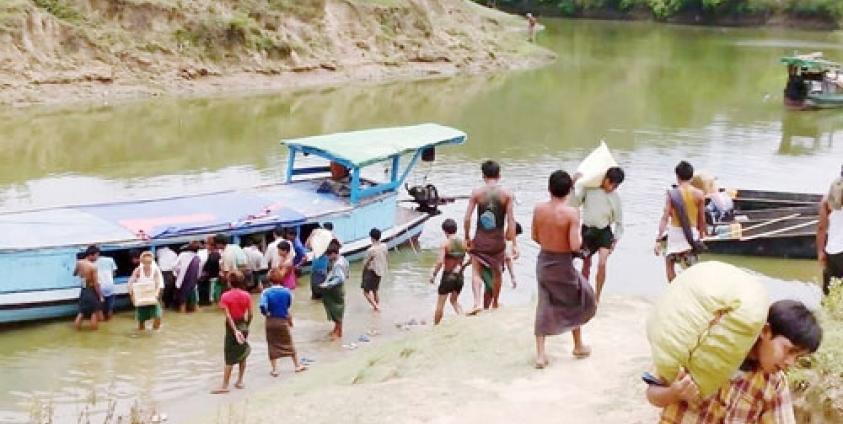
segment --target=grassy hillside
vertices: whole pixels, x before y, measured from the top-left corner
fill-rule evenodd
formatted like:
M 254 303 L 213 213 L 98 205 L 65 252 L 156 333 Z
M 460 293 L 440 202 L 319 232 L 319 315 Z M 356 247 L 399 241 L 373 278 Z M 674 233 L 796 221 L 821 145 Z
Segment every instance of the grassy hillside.
M 484 8 L 466 0 L 2 0 L 0 4 L 0 89 L 33 84 L 60 84 L 93 81 L 110 83 L 116 80 L 144 84 L 166 84 L 167 78 L 191 79 L 240 72 L 269 75 L 318 69 L 339 70 L 366 65 L 397 66 L 418 63 L 448 63 L 457 68 L 469 68 L 479 63 L 499 65 L 529 53 L 531 48 L 515 30 L 524 30 L 520 18 Z

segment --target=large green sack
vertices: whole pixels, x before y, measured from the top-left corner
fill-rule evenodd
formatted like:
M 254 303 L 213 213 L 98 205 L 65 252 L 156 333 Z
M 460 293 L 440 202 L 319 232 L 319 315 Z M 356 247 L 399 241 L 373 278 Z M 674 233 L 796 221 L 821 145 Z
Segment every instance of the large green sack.
M 708 396 L 728 381 L 744 360 L 757 339 L 766 321 L 769 304 L 767 293 L 758 278 L 734 266 L 714 261 L 709 261 L 692 266 L 675 278 L 664 296 L 659 299 L 647 321 L 647 333 L 657 374 L 666 381 L 673 382 L 682 366 L 690 373 L 703 396 Z

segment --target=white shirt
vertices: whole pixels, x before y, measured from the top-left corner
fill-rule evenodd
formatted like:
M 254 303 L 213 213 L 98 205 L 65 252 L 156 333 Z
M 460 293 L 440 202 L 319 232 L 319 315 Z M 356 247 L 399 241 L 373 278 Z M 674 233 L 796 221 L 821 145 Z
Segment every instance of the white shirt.
M 259 250 L 257 246 L 252 245 L 247 247 L 243 249 L 247 256 L 248 260 L 249 268 L 253 271 L 261 271 L 267 269 L 267 262 L 264 257 L 264 254 Z
M 114 284 L 113 278 L 117 268 L 115 261 L 111 257 L 105 256 L 100 256 L 95 263 L 98 273 L 98 279 L 103 296 L 110 296 L 113 294 Z
M 832 209 L 828 216 L 827 242 L 825 248 L 825 253 L 834 255 L 843 252 L 843 209 L 835 210 Z
M 157 263 L 160 270 L 165 272 L 168 271 L 173 271 L 177 260 L 178 260 L 178 256 L 173 250 L 168 247 L 164 246 L 156 250 Z
M 266 265 L 270 268 L 275 268 L 279 266 L 281 262 L 280 256 L 278 252 L 278 244 L 285 239 L 282 238 L 277 238 L 269 244 L 263 258 Z
M 179 253 L 178 255 L 176 263 L 173 269 L 176 279 L 175 286 L 180 289 L 183 282 L 184 276 L 191 262 L 196 255 L 194 252 L 187 250 Z

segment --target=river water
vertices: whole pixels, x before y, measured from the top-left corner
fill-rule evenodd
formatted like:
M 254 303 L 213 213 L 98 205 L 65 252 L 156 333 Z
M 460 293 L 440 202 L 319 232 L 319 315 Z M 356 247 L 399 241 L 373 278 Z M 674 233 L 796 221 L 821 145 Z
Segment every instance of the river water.
M 780 105 L 786 70 L 776 60 L 786 53 L 823 50 L 832 58 L 843 58 L 841 34 L 774 30 L 701 28 L 651 24 L 548 20 L 538 42 L 557 52 L 558 60 L 546 67 L 530 71 L 376 86 L 350 86 L 281 94 L 200 99 L 161 99 L 114 105 L 105 103 L 62 110 L 40 108 L 0 112 L 0 203 L 5 210 L 192 193 L 279 181 L 286 157 L 278 139 L 347 130 L 432 121 L 454 126 L 470 134 L 467 145 L 439 150 L 435 164 L 418 167 L 410 182 L 432 182 L 448 195 L 465 194 L 479 181 L 479 162 L 490 157 L 502 162 L 504 181 L 518 196 L 517 216 L 528 235 L 532 204 L 546 197 L 546 176 L 556 168 L 571 169 L 603 138 L 628 174 L 621 188 L 626 223 L 625 236 L 610 261 L 606 295 L 653 297 L 665 288 L 663 264 L 651 251 L 666 187 L 673 181 L 672 167 L 682 158 L 716 175 L 725 187 L 821 192 L 839 172 L 843 148 L 834 138 L 843 125 L 843 112 L 788 112 Z M 39 411 L 52 408 L 58 422 L 74 421 L 85 408 L 101 412 L 113 398 L 124 411 L 136 399 L 176 410 L 178 401 L 206 393 L 220 376 L 223 319 L 209 308 L 189 316 L 167 313 L 163 330 L 154 334 L 136 334 L 131 313 L 121 313 L 97 332 L 75 332 L 68 321 L 23 326 L 0 331 L 0 422 L 26 422 Z M 351 282 L 348 292 L 347 344 L 372 328 L 381 333 L 374 342 L 398 334 L 394 321 L 429 319 L 436 292 L 425 281 L 440 234 L 438 218 L 428 223 L 419 254 L 406 249 L 391 255 L 389 276 L 382 285 L 385 311 L 378 317 L 369 311 Z M 791 296 L 815 303 L 818 272 L 815 262 L 720 257 L 764 275 L 776 297 Z M 348 354 L 341 346 L 324 341 L 329 327 L 319 306 L 302 293 L 295 299 L 296 339 L 301 353 L 320 362 Z M 523 237 L 523 257 L 516 265 L 518 289 L 505 288 L 502 303 L 526 304 L 534 297 L 533 268 L 537 247 Z M 250 381 L 268 385 L 261 323 L 257 321 Z M 464 203 L 445 207 L 443 217 L 462 218 Z

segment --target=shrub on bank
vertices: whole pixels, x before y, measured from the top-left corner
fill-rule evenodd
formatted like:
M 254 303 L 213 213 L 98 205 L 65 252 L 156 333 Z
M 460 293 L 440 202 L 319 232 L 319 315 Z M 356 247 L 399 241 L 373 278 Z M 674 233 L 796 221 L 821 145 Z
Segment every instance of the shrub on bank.
M 840 280 L 832 284 L 830 293 L 823 301 L 823 306 L 820 313 L 823 329 L 823 342 L 817 353 L 803 360 L 788 375 L 791 387 L 793 391 L 798 421 L 806 423 L 843 422 L 843 372 L 843 285 Z

